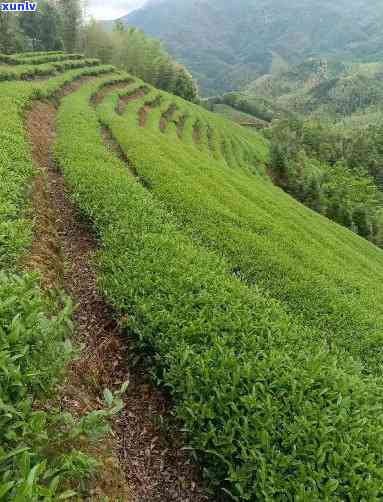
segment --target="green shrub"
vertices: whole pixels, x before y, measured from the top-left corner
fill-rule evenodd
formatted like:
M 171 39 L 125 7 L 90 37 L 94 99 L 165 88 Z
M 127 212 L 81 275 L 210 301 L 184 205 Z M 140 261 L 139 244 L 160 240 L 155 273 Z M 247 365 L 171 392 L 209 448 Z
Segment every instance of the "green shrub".
M 0 500 L 36 501 L 41 500 L 59 500 L 76 495 L 73 491 L 64 490 L 69 480 L 85 482 L 99 466 L 95 459 L 75 448 L 78 441 L 87 438 L 95 442 L 110 431 L 107 419 L 121 410 L 122 402 L 109 394 L 105 394 L 105 409 L 89 413 L 81 418 L 75 418 L 54 405 L 55 392 L 58 384 L 62 381 L 66 364 L 73 356 L 73 350 L 68 338 L 72 331 L 72 305 L 68 297 L 62 297 L 62 307 L 58 308 L 55 300 L 50 299 L 41 292 L 38 277 L 33 275 L 10 275 L 0 271 Z
M 80 59 L 78 60 L 70 60 L 34 65 L 33 64 L 13 66 L 3 67 L 0 66 L 0 81 L 11 80 L 24 80 L 31 79 L 38 76 L 47 76 L 73 69 L 87 67 L 93 67 L 99 64 L 99 61 L 95 59 Z

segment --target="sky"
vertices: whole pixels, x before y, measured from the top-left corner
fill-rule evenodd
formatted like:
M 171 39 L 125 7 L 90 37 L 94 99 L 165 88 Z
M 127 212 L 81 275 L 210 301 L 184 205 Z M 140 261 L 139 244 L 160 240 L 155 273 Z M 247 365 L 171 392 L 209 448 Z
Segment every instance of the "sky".
M 105 20 L 116 19 L 122 16 L 127 14 L 133 10 L 138 8 L 142 6 L 146 3 L 146 0 L 87 0 L 89 16 L 90 15 L 99 20 Z

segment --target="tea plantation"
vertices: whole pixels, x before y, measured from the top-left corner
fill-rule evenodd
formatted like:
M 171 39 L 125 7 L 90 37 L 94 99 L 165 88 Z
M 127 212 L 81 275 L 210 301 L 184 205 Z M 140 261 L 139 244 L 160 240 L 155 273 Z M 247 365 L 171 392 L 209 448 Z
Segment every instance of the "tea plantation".
M 29 187 L 35 172 L 24 128 L 23 115 L 34 99 L 48 99 L 67 83 L 82 78 L 80 85 L 59 99 L 54 155 L 76 207 L 92 226 L 100 245 L 95 262 L 99 287 L 129 336 L 135 337 L 140 351 L 151 356 L 154 380 L 169 391 L 174 401 L 174 410 L 187 434 L 187 448 L 200 464 L 212 496 L 244 501 L 379 500 L 383 498 L 383 410 L 382 359 L 383 319 L 383 251 L 348 230 L 307 209 L 273 185 L 265 170 L 269 153 L 267 141 L 259 135 L 177 97 L 158 90 L 137 79 L 83 58 L 55 53 L 31 57 L 21 54 L 0 65 L 0 76 L 13 81 L 0 83 L 0 178 L 0 301 L 0 495 L 7 500 L 40 500 L 62 490 L 61 478 L 75 475 L 64 471 L 68 463 L 57 454 L 53 468 L 42 443 L 59 435 L 57 421 L 48 428 L 49 415 L 36 409 L 35 402 L 53 391 L 70 352 L 67 340 L 71 325 L 70 299 L 55 305 L 41 288 L 37 276 L 23 272 L 23 257 L 28 254 L 34 232 Z

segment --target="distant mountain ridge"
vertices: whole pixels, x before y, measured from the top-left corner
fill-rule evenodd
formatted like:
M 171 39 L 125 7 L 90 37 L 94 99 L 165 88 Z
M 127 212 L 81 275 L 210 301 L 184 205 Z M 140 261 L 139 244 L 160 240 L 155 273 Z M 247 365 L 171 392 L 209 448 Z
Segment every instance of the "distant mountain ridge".
M 383 48 L 383 36 L 380 29 L 383 19 L 383 3 L 377 0 L 339 0 L 335 2 L 327 0 L 225 0 L 150 0 L 145 6 L 122 18 L 125 23 L 141 28 L 148 34 L 162 39 L 172 54 L 181 62 L 187 65 L 200 83 L 204 95 L 212 95 L 240 88 L 264 74 L 299 63 L 312 56 L 323 56 L 335 59 L 373 61 L 379 58 Z
M 383 108 L 383 62 L 369 63 L 336 63 L 321 59 L 312 58 L 277 75 L 265 75 L 252 82 L 241 94 L 242 99 L 250 102 L 256 98 L 269 100 L 276 107 L 307 116 L 330 119 L 334 121 L 345 120 L 352 125 L 367 125 L 381 119 Z

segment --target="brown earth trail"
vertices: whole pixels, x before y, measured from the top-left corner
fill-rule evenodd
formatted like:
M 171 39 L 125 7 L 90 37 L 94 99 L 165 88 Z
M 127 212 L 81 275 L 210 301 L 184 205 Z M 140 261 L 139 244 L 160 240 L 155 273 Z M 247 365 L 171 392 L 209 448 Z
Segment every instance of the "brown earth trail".
M 55 137 L 55 125 L 56 109 L 52 102 L 35 101 L 26 118 L 26 133 L 30 140 L 34 162 L 41 170 L 35 181 L 33 200 L 36 223 L 35 241 L 26 267 L 39 271 L 47 288 L 63 285 L 77 306 L 74 318 L 77 343 L 83 346 L 81 356 L 72 364 L 67 381 L 62 390 L 62 406 L 74 413 L 82 413 L 102 406 L 100 397 L 104 388 L 118 389 L 122 382 L 129 380 L 129 387 L 124 399 L 125 408 L 113 425 L 114 433 L 112 438 L 106 442 L 100 456 L 107 464 L 101 471 L 101 476 L 94 484 L 90 499 L 96 501 L 107 495 L 110 500 L 136 502 L 200 502 L 209 500 L 203 490 L 199 469 L 190 463 L 183 449 L 182 435 L 176 431 L 167 432 L 153 423 L 161 423 L 171 412 L 171 404 L 167 396 L 153 386 L 147 372 L 140 365 L 132 364 L 134 354 L 130 347 L 130 340 L 122 333 L 114 314 L 98 292 L 96 277 L 92 264 L 94 255 L 98 248 L 98 243 L 88 224 L 84 222 L 72 204 L 62 175 L 55 165 L 52 153 Z M 77 89 L 82 83 L 77 81 L 58 94 L 57 99 Z

